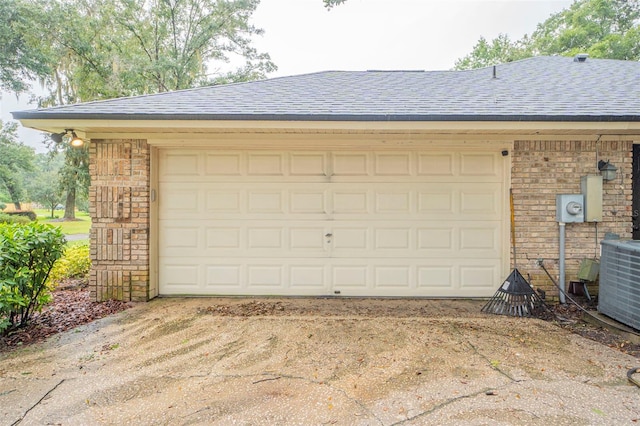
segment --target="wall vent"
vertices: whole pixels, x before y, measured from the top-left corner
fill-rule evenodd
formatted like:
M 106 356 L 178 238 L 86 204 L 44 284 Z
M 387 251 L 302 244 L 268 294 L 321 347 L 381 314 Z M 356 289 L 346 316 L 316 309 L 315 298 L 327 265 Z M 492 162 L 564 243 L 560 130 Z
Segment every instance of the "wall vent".
M 636 329 L 640 330 L 640 241 L 628 240 L 602 240 L 602 254 L 600 264 L 600 280 L 598 298 L 598 311 L 620 322 Z

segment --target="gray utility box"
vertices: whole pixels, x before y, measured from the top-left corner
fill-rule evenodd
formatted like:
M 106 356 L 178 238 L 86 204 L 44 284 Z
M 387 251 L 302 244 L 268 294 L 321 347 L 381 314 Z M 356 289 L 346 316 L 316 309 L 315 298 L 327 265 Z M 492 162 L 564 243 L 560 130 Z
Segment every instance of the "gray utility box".
M 581 194 L 558 194 L 556 197 L 556 222 L 567 223 L 584 222 L 584 196 Z
M 600 278 L 598 298 L 598 311 L 620 322 L 636 329 L 640 330 L 640 241 L 626 240 L 602 240 L 602 253 L 600 263 Z

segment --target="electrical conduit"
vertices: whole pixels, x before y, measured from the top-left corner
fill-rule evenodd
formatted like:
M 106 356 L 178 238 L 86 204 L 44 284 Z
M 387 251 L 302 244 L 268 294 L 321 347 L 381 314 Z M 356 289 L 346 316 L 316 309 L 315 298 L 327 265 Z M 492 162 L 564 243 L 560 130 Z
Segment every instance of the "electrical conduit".
M 565 230 L 566 224 L 563 222 L 559 222 L 559 299 L 561 304 L 566 304 L 565 295 Z

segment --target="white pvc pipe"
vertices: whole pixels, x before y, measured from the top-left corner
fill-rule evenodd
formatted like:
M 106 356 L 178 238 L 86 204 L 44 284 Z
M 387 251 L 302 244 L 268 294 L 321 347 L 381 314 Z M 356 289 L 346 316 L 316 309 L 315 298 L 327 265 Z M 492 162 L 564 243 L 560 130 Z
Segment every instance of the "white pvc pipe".
M 559 222 L 559 289 L 559 299 L 561 304 L 566 304 L 565 295 L 565 226 L 566 224 L 562 222 Z

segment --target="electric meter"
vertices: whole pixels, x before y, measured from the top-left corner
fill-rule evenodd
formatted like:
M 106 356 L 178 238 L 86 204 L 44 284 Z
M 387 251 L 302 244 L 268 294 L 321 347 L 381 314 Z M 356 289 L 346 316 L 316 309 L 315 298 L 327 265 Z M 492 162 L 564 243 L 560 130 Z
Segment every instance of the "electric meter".
M 566 208 L 567 213 L 571 215 L 577 215 L 581 213 L 582 211 L 582 204 L 579 203 L 574 201 L 570 201 L 572 202 L 567 203 Z
M 582 194 L 560 194 L 556 196 L 556 221 L 563 223 L 569 223 L 584 222 L 584 198 Z

